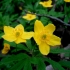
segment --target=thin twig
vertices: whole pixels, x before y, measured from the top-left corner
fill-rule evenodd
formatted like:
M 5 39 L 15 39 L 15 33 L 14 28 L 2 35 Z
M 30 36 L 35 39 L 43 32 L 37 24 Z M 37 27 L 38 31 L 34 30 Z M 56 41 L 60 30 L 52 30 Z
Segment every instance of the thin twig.
M 34 14 L 41 17 L 47 17 L 51 19 L 53 19 L 62 23 L 63 25 L 70 26 L 70 24 L 65 23 L 65 22 L 60 19 L 53 16 L 42 14 L 38 14 L 29 12 L 25 10 L 24 9 L 25 12 L 30 14 Z

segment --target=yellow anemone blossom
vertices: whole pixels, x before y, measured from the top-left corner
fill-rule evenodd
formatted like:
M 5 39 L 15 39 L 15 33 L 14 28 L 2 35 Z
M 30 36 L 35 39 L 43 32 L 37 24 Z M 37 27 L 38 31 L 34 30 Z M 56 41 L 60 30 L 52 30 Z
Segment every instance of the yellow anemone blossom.
M 7 54 L 8 53 L 10 49 L 10 45 L 8 43 L 4 43 L 4 47 L 1 52 L 3 54 Z
M 6 40 L 10 42 L 16 41 L 14 42 L 17 44 L 22 42 L 26 42 L 26 39 L 31 39 L 29 38 L 33 37 L 33 32 L 26 32 L 24 31 L 24 27 L 20 24 L 18 25 L 14 28 L 9 26 L 4 26 L 4 33 L 5 33 L 2 37 Z
M 34 30 L 34 39 L 36 42 L 38 46 L 39 44 L 39 49 L 42 54 L 44 55 L 48 55 L 48 54 L 50 51 L 50 46 L 54 46 L 62 44 L 61 43 L 61 39 L 58 37 L 54 35 L 53 36 L 54 29 L 55 31 L 55 26 L 53 24 L 49 23 L 48 25 L 44 26 L 41 21 L 37 20 L 35 21 Z
M 21 18 L 23 18 L 30 21 L 36 18 L 36 15 L 32 14 L 26 14 L 26 15 Z
M 54 6 L 50 4 L 52 4 L 52 1 L 50 0 L 42 2 L 38 3 L 40 4 L 44 7 L 51 7 Z
M 63 0 L 66 2 L 70 2 L 70 0 Z

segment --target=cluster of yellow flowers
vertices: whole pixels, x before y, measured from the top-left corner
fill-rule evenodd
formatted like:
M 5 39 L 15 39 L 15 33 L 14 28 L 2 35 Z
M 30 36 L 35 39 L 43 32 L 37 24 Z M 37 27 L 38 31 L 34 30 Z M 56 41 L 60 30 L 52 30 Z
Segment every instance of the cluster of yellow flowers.
M 29 32 L 25 32 L 24 30 L 24 26 L 20 24 L 15 27 L 15 28 L 8 26 L 4 26 L 4 33 L 5 33 L 2 37 L 6 40 L 10 42 L 14 42 L 13 41 L 17 44 L 23 42 L 25 43 L 27 39 L 29 39 L 33 37 L 39 47 L 40 52 L 44 55 L 47 55 L 50 51 L 50 46 L 60 45 L 61 43 L 61 39 L 58 37 L 54 35 L 53 36 L 54 29 L 55 31 L 55 26 L 53 24 L 49 23 L 48 25 L 44 26 L 41 21 L 37 20 L 36 19 L 34 26 L 34 33 L 33 31 Z M 40 28 L 39 29 L 39 27 L 40 27 Z
M 3 54 L 7 54 L 8 53 L 10 49 L 10 45 L 8 43 L 4 43 L 4 47 L 1 52 Z
M 31 39 L 33 37 L 35 41 L 39 47 L 40 52 L 44 55 L 48 55 L 50 51 L 50 47 L 52 46 L 55 47 L 57 45 L 61 45 L 61 38 L 58 37 L 53 34 L 54 30 L 55 32 L 56 27 L 51 23 L 47 24 L 49 25 L 44 26 L 42 22 L 40 20 L 36 20 L 34 26 L 34 33 L 33 31 L 29 32 L 27 32 L 24 30 L 24 26 L 21 24 L 18 25 L 14 28 L 10 26 L 4 26 L 4 32 L 5 34 L 1 37 L 10 42 L 15 42 L 16 44 L 23 43 L 21 42 L 26 43 L 27 38 L 28 39 Z M 21 18 L 23 18 L 29 21 L 30 21 L 36 18 L 36 15 L 32 14 L 26 14 L 26 15 Z M 47 1 L 42 2 L 38 3 L 45 7 L 52 7 L 51 3 L 52 5 L 52 1 L 50 0 Z M 2 53 L 4 53 L 5 52 L 3 48 Z M 66 1 L 70 1 L 70 0 L 63 0 Z

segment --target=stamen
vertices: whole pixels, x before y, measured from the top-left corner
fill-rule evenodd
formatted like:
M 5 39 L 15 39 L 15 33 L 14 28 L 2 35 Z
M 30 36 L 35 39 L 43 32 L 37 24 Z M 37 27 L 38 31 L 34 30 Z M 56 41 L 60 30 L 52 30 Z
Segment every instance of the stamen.
M 42 38 L 43 40 L 46 39 L 46 35 L 43 35 Z
M 17 37 L 21 34 L 19 32 L 16 32 L 16 37 Z

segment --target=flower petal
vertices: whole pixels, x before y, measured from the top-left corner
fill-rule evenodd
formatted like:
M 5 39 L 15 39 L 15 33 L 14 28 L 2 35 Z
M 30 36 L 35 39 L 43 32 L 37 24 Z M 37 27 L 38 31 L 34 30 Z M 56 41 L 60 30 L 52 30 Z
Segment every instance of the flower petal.
M 46 30 L 50 33 L 52 34 L 55 30 L 55 26 L 53 24 L 49 23 L 49 24 L 45 26 L 45 30 Z
M 43 2 L 39 2 L 39 4 L 43 5 Z
M 1 37 L 10 42 L 12 42 L 16 40 L 16 39 L 17 38 L 12 35 L 4 35 Z
M 61 45 L 61 38 L 58 37 L 54 35 L 53 34 L 47 42 L 47 44 L 52 46 Z
M 22 43 L 26 42 L 26 40 L 21 38 L 17 38 L 19 39 L 15 40 L 15 43 L 18 44 L 24 42 Z
M 20 30 L 22 33 L 24 30 L 24 29 L 23 25 L 20 24 L 15 27 L 16 30 Z
M 34 32 L 24 32 L 22 36 L 23 39 L 29 39 L 34 36 Z
M 34 30 L 36 32 L 42 32 L 40 31 L 44 29 L 44 26 L 41 21 L 37 20 L 35 21 Z
M 66 2 L 70 2 L 70 0 L 63 0 Z
M 4 26 L 4 33 L 7 34 L 12 34 L 14 30 L 14 28 L 9 26 Z
M 44 55 L 48 55 L 50 51 L 50 46 L 45 43 L 41 43 L 39 46 L 39 48 L 40 52 Z
M 33 37 L 35 41 L 37 44 L 38 45 L 42 44 L 41 43 L 41 39 L 40 41 L 41 36 L 37 33 L 34 33 L 34 37 Z

